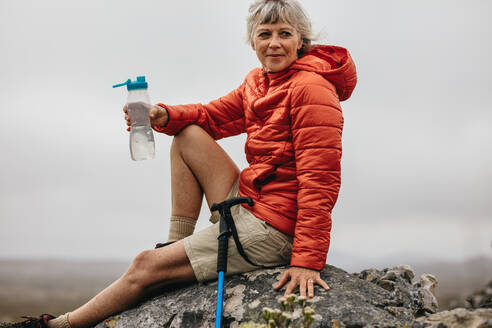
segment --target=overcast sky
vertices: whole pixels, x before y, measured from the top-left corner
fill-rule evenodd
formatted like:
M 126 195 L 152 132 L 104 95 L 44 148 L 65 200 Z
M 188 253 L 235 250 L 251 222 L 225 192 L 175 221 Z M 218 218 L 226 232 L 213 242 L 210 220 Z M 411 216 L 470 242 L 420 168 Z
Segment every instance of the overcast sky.
M 130 259 L 141 250 L 167 238 L 170 209 L 169 149 L 172 137 L 156 134 L 156 160 L 131 162 L 122 110 L 126 95 L 125 88 L 111 89 L 112 85 L 141 74 L 147 76 L 152 101 L 172 104 L 206 102 L 224 95 L 241 83 L 248 71 L 259 66 L 255 54 L 245 42 L 245 19 L 250 1 L 213 0 L 201 1 L 0 0 L 0 256 L 9 258 Z M 337 264 L 349 259 L 375 260 L 421 256 L 457 261 L 476 255 L 492 256 L 492 136 L 491 132 L 492 78 L 492 2 L 483 0 L 460 1 L 444 0 L 425 1 L 301 0 L 312 20 L 314 30 L 320 33 L 319 43 L 339 45 L 348 48 L 357 66 L 359 82 L 351 98 L 342 104 L 345 120 L 343 139 L 342 188 L 333 215 L 332 242 L 327 262 Z M 247 165 L 243 151 L 245 139 L 244 135 L 219 142 L 242 169 Z M 196 230 L 208 226 L 208 210 L 204 207 Z

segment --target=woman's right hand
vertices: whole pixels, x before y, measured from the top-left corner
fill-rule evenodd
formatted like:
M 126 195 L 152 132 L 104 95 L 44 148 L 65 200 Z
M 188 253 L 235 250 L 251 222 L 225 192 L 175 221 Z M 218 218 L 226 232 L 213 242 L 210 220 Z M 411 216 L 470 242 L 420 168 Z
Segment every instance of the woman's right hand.
M 149 114 L 151 125 L 151 126 L 155 126 L 163 128 L 167 125 L 169 119 L 168 110 L 158 105 L 154 105 L 150 110 Z
M 160 106 L 156 105 L 155 105 L 151 107 L 149 111 L 149 115 L 151 126 L 155 126 L 164 127 L 167 125 L 169 118 L 168 113 L 166 109 Z M 125 105 L 123 109 L 123 110 L 125 114 L 125 118 L 127 126 L 128 126 L 127 131 L 130 131 L 131 121 L 130 117 L 128 113 L 128 108 L 126 104 Z

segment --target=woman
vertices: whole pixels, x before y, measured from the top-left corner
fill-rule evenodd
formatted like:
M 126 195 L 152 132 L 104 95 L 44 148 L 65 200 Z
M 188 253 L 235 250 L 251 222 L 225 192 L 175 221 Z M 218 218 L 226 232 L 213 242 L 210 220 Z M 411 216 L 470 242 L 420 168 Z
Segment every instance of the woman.
M 260 0 L 251 5 L 248 18 L 248 39 L 262 66 L 251 71 L 239 87 L 224 97 L 205 105 L 200 104 L 173 106 L 161 104 L 152 107 L 150 111 L 151 124 L 156 131 L 174 136 L 171 152 L 172 211 L 169 239 L 165 246 L 140 253 L 122 277 L 77 310 L 54 319 L 45 315 L 40 321 L 50 327 L 86 327 L 96 324 L 109 316 L 131 307 L 144 297 L 170 284 L 187 281 L 216 279 L 217 238 L 218 234 L 217 214 L 212 215 L 211 220 L 215 224 L 193 235 L 204 193 L 209 205 L 237 195 L 251 197 L 255 205 L 234 206 L 232 212 L 245 253 L 253 262 L 265 266 L 290 264 L 290 268 L 283 273 L 275 289 L 279 289 L 287 283 L 285 294 L 293 293 L 299 285 L 300 295 L 314 297 L 314 284 L 329 288 L 318 272 L 324 267 L 330 239 L 331 211 L 337 199 L 340 183 L 341 138 L 343 119 L 339 102 L 349 98 L 356 83 L 356 71 L 348 51 L 340 47 L 311 45 L 311 25 L 300 5 L 294 0 Z M 215 140 L 245 132 L 248 134 L 245 150 L 249 166 L 241 172 Z M 259 268 L 247 262 L 239 255 L 231 242 L 228 261 L 228 274 L 250 271 Z M 131 121 L 124 107 L 127 124 Z

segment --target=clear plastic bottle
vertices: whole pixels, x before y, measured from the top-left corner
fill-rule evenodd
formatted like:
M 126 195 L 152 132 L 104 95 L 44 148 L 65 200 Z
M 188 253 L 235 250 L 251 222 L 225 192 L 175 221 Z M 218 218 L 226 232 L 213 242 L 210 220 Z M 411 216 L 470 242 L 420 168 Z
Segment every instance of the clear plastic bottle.
M 151 107 L 149 94 L 147 93 L 148 84 L 145 80 L 145 76 L 138 76 L 135 82 L 129 79 L 125 82 L 120 84 L 114 85 L 113 88 L 127 85 L 128 94 L 127 101 L 128 112 L 131 121 L 130 136 L 130 148 L 131 158 L 136 161 L 142 160 L 153 159 L 155 156 L 155 143 L 152 129 L 150 125 L 149 111 Z

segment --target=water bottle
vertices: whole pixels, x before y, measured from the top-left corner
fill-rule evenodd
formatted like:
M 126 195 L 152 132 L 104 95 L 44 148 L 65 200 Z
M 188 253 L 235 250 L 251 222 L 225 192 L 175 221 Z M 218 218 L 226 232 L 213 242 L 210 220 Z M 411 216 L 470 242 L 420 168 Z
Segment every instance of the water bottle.
M 149 94 L 147 93 L 148 84 L 145 80 L 145 76 L 138 76 L 135 82 L 129 79 L 125 82 L 120 84 L 114 85 L 113 88 L 127 85 L 128 92 L 127 101 L 128 114 L 130 117 L 131 122 L 130 133 L 130 151 L 132 160 L 138 161 L 141 160 L 153 159 L 155 156 L 155 146 L 153 132 L 150 124 L 149 111 L 151 107 Z

